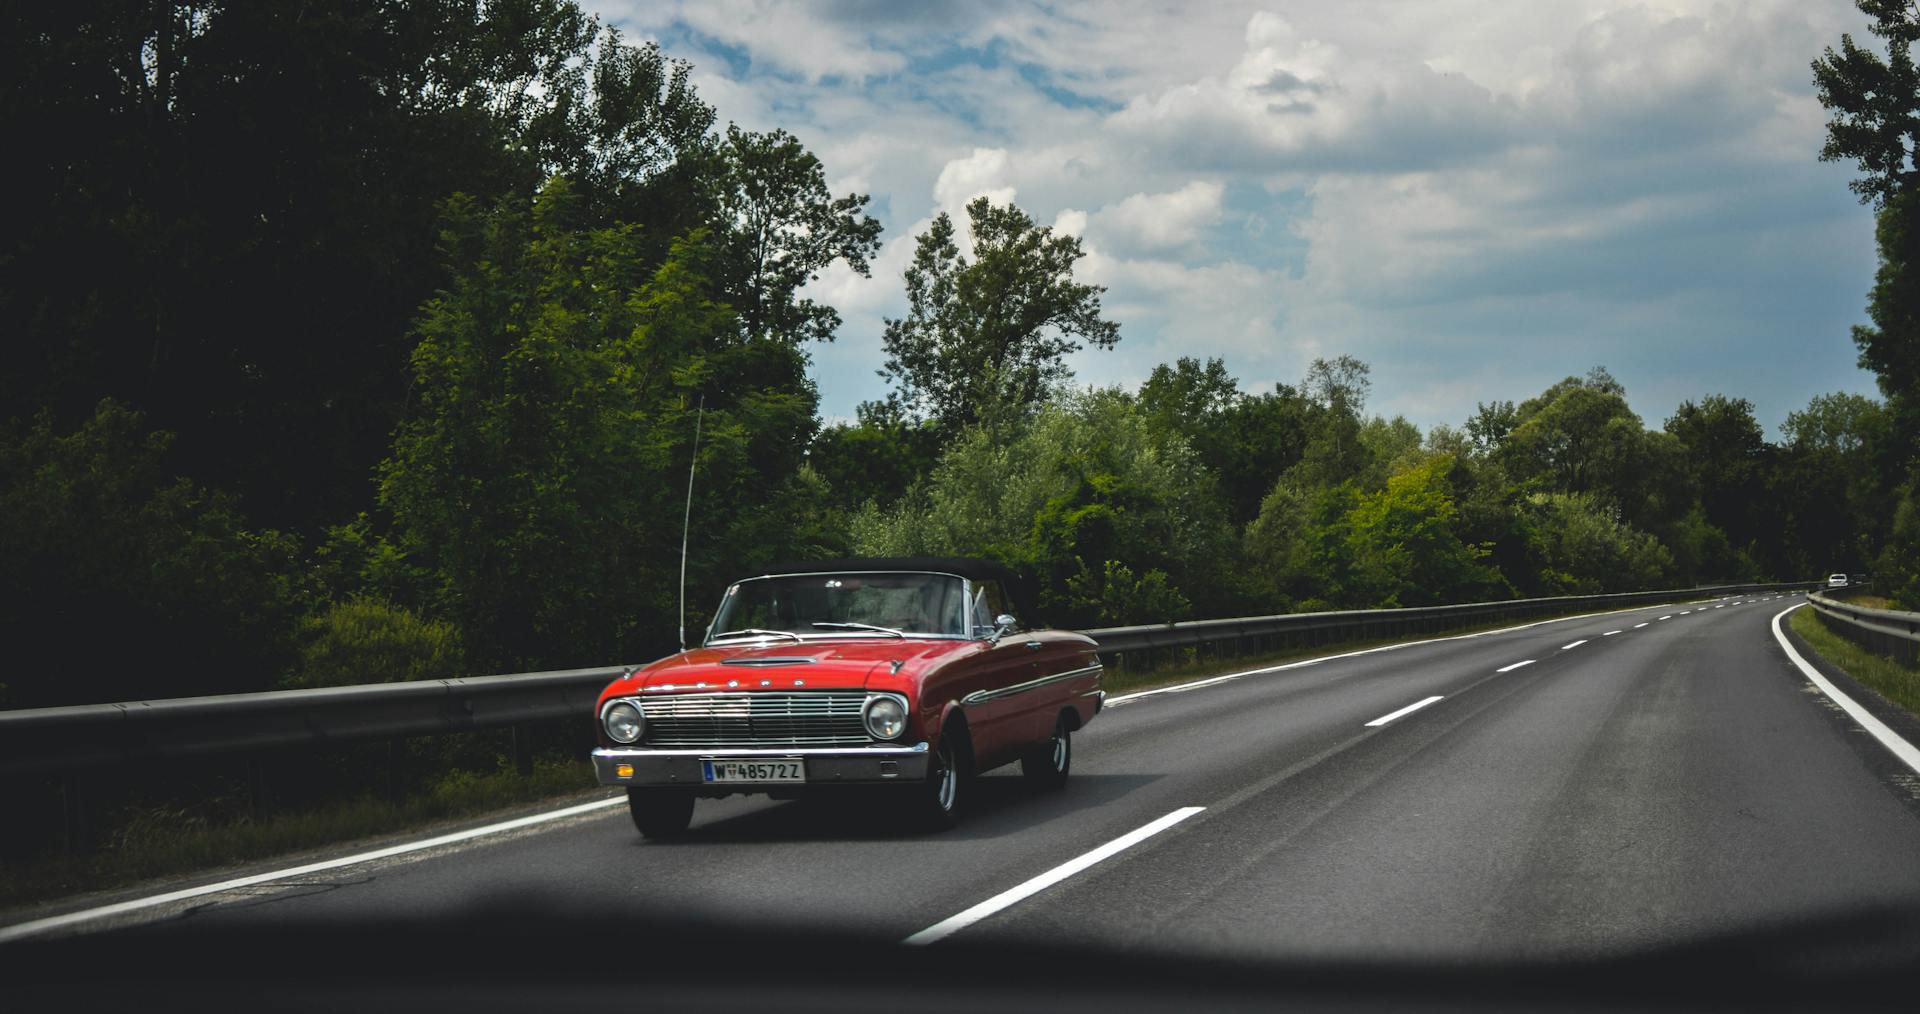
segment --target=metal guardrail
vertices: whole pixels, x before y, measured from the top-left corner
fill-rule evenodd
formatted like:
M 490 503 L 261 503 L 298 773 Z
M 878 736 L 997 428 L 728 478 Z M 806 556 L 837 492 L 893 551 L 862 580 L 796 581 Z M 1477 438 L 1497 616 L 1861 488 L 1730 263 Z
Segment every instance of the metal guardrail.
M 1843 600 L 1842 595 L 1856 594 L 1863 589 L 1856 587 L 1849 589 L 1834 589 L 1809 595 L 1810 604 L 1826 623 L 1837 632 L 1880 654 L 1889 656 L 1908 666 L 1920 664 L 1920 613 L 1862 607 Z
M 1318 612 L 1112 628 L 1086 632 L 1100 642 L 1103 662 L 1126 665 L 1129 656 L 1169 649 L 1199 648 L 1235 643 L 1235 654 L 1262 650 L 1274 639 L 1354 640 L 1437 632 L 1482 623 L 1652 604 L 1690 597 L 1736 594 L 1762 590 L 1799 590 L 1811 587 L 1809 582 L 1712 586 L 1693 589 L 1545 598 L 1395 609 Z
M 294 746 L 434 735 L 590 715 L 593 700 L 626 666 L 0 712 L 0 776 L 73 772 L 106 766 L 227 753 L 244 754 Z M 1215 656 L 1263 651 L 1282 641 L 1316 643 L 1432 632 L 1484 622 L 1621 607 L 1720 594 L 1809 587 L 1804 582 L 1774 585 L 1732 585 L 1683 590 L 1551 598 L 1419 608 L 1286 614 L 1089 630 L 1108 665 L 1151 668 L 1157 654 L 1173 651 Z
M 83 769 L 114 764 L 264 750 L 288 746 L 440 734 L 589 715 L 600 690 L 627 670 L 624 666 L 186 698 L 0 712 L 0 775 Z

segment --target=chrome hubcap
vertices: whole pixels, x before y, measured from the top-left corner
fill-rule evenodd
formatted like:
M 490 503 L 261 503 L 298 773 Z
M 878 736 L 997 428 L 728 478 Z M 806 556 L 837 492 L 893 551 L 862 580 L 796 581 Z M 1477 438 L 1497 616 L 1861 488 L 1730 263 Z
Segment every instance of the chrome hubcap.
M 957 773 L 951 757 L 943 750 L 940 758 L 942 765 L 937 788 L 937 803 L 942 811 L 952 809 L 957 786 Z
M 1057 732 L 1052 742 L 1052 761 L 1054 769 L 1057 771 L 1066 769 L 1069 752 L 1069 740 L 1067 735 Z

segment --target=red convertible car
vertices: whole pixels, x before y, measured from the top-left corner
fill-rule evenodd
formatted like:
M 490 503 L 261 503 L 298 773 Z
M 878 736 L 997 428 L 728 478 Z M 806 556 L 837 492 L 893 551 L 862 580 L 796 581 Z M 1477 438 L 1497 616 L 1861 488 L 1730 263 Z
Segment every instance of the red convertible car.
M 1094 640 L 1074 632 L 1026 629 L 1016 617 L 1031 614 L 1019 577 L 997 564 L 964 558 L 885 558 L 824 561 L 786 567 L 729 586 L 702 645 L 632 671 L 601 692 L 596 713 L 600 746 L 592 753 L 600 783 L 626 787 L 633 821 L 646 837 L 671 837 L 687 830 L 696 798 L 745 793 L 790 797 L 848 786 L 892 794 L 909 816 L 928 827 L 950 827 L 960 815 L 971 776 L 1018 760 L 1027 779 L 1046 789 L 1065 784 L 1071 765 L 1071 736 L 1102 708 L 1101 669 Z

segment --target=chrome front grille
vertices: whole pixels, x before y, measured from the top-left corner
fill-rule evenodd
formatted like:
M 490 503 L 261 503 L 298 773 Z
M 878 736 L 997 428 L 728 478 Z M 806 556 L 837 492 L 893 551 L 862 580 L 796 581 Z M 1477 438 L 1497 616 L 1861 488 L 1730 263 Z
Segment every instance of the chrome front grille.
M 864 690 L 835 691 L 687 694 L 647 698 L 641 702 L 648 723 L 644 744 L 659 747 L 865 745 L 873 742 L 863 729 L 862 710 L 868 696 Z

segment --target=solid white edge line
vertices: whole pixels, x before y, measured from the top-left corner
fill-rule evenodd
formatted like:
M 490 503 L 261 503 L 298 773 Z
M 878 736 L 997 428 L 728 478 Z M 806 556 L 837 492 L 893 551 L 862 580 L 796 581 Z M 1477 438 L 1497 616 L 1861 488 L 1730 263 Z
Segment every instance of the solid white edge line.
M 1149 697 L 1191 691 L 1250 676 L 1261 675 L 1381 652 L 1442 642 L 1491 636 L 1551 624 L 1645 610 L 1653 607 L 1637 606 L 1616 610 L 1545 619 L 1503 628 L 1396 643 L 1237 672 L 1110 697 L 1104 701 L 1103 707 L 1110 707 Z
M 1783 631 L 1781 620 L 1796 609 L 1802 608 L 1806 603 L 1799 603 L 1776 614 L 1771 621 L 1774 636 L 1788 657 L 1799 669 L 1806 678 L 1837 704 L 1865 730 L 1916 773 L 1920 773 L 1920 751 L 1896 733 L 1834 685 L 1795 649 Z
M 224 881 L 17 924 L 0 928 L 0 944 L 51 930 L 162 905 L 283 879 L 336 869 L 464 841 L 586 813 L 626 803 L 624 795 L 611 798 L 584 803 L 427 839 L 319 862 Z
M 1097 848 L 905 938 L 902 944 L 920 946 L 934 943 L 1079 873 L 1158 833 L 1203 811 L 1206 807 L 1191 806 L 1178 809 Z
M 1365 723 L 1365 727 L 1375 727 L 1382 726 L 1408 714 L 1423 708 L 1443 699 L 1443 695 L 1435 695 L 1427 698 Z
M 1583 644 L 1588 643 L 1588 639 L 1581 639 L 1563 646 L 1558 650 L 1568 650 L 1579 646 Z
M 1505 673 L 1534 663 L 1537 660 L 1523 660 L 1495 670 L 1498 673 Z

